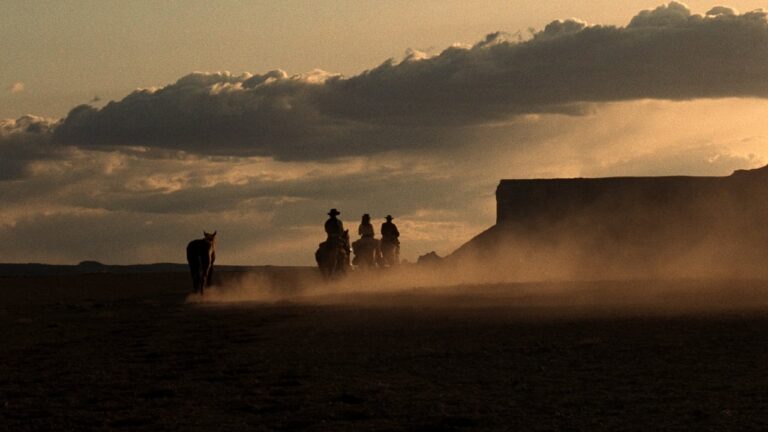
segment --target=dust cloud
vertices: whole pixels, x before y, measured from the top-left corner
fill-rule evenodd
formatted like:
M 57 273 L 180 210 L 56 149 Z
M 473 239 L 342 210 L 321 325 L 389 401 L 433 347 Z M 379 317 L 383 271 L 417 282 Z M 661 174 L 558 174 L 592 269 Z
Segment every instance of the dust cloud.
M 190 296 L 188 302 L 215 304 L 247 302 L 415 307 L 501 307 L 517 311 L 546 311 L 553 315 L 571 312 L 586 313 L 672 313 L 718 311 L 767 311 L 768 303 L 768 224 L 763 223 L 768 211 L 768 170 L 725 178 L 617 179 L 596 184 L 581 180 L 553 181 L 543 187 L 540 182 L 512 182 L 507 186 L 516 200 L 498 224 L 483 232 L 443 260 L 427 265 L 402 265 L 393 269 L 359 270 L 332 281 L 323 280 L 314 268 L 276 269 L 233 275 L 201 297 Z M 537 199 L 544 191 L 548 194 L 546 200 Z
M 601 271 L 595 271 L 600 264 L 593 255 L 587 259 L 573 243 L 566 246 L 562 241 L 558 245 L 538 250 L 506 247 L 503 256 L 464 258 L 460 262 L 453 256 L 436 265 L 403 265 L 393 269 L 357 270 L 334 280 L 324 280 L 315 268 L 298 268 L 289 272 L 268 271 L 230 275 L 203 295 L 189 295 L 186 302 L 201 305 L 234 305 L 246 303 L 344 306 L 349 307 L 423 308 L 428 309 L 494 308 L 524 318 L 618 315 L 669 315 L 711 313 L 739 313 L 768 311 L 768 280 L 762 277 L 733 274 L 704 266 L 685 266 L 707 252 L 702 250 L 675 262 L 669 261 L 657 268 L 655 259 L 645 272 L 639 267 L 632 268 L 620 260 Z

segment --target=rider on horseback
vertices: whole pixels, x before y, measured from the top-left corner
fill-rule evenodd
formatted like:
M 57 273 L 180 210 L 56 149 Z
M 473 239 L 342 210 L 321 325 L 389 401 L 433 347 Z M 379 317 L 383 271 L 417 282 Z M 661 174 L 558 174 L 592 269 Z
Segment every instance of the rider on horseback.
M 358 229 L 358 234 L 363 238 L 373 238 L 374 234 L 374 230 L 373 226 L 370 221 L 370 214 L 364 214 Z
M 327 235 L 327 240 L 320 244 L 315 256 L 319 266 L 326 276 L 331 276 L 336 273 L 343 273 L 349 266 L 349 259 L 350 251 L 348 232 L 344 230 L 343 222 L 335 217 L 341 213 L 335 209 L 331 209 L 328 214 L 330 217 L 325 223 L 324 227 Z
M 393 217 L 390 215 L 386 215 L 386 222 L 381 225 L 381 233 L 383 241 L 392 243 L 399 244 L 399 238 L 398 240 L 400 234 L 396 225 L 392 223 Z
M 328 212 L 329 218 L 325 223 L 324 227 L 328 237 L 326 243 L 330 246 L 342 247 L 348 256 L 349 256 L 351 252 L 348 234 L 344 229 L 342 221 L 335 217 L 341 213 L 337 209 L 333 208 Z
M 328 237 L 327 240 L 330 242 L 336 242 L 342 238 L 344 231 L 343 222 L 335 216 L 340 215 L 340 213 L 337 209 L 334 208 L 329 211 L 328 215 L 331 217 L 326 221 L 324 227 Z
M 371 223 L 369 214 L 364 214 L 358 229 L 358 234 L 362 237 L 351 244 L 356 258 L 351 262 L 359 267 L 374 267 L 381 255 L 379 245 L 379 241 L 374 238 L 374 229 Z
M 381 246 L 384 257 L 390 266 L 398 264 L 399 258 L 399 236 L 400 234 L 396 225 L 392 221 L 393 217 L 390 215 L 386 215 L 386 222 L 381 225 L 381 233 L 382 237 L 381 242 Z

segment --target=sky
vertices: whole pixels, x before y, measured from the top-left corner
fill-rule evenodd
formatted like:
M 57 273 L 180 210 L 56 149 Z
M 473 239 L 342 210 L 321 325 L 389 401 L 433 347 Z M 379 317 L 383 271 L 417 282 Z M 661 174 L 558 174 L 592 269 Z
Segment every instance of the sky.
M 495 222 L 495 187 L 502 178 L 573 177 L 632 175 L 723 175 L 768 164 L 768 24 L 760 1 L 663 3 L 658 1 L 359 1 L 131 1 L 88 1 L 34 2 L 6 0 L 0 18 L 0 40 L 4 41 L 0 84 L 0 262 L 76 263 L 85 259 L 117 264 L 184 261 L 184 245 L 204 231 L 219 230 L 218 262 L 228 264 L 310 265 L 318 243 L 324 239 L 322 224 L 333 206 L 354 234 L 362 213 L 370 213 L 377 225 L 390 213 L 402 232 L 402 254 L 408 261 L 433 250 L 444 256 Z

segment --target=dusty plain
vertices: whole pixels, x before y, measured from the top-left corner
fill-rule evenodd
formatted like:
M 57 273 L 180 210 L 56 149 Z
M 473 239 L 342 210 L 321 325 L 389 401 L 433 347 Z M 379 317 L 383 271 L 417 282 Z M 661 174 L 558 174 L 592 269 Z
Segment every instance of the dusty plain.
M 629 430 L 768 430 L 768 282 L 757 280 L 700 280 L 519 283 L 337 292 L 326 286 L 258 300 L 201 302 L 189 297 L 189 276 L 185 273 L 152 273 L 0 277 L 0 431 L 78 430 L 296 430 L 300 431 Z M 289 288 L 295 272 L 312 272 L 307 269 L 269 275 L 277 291 L 282 277 Z M 244 279 L 243 273 L 219 273 L 222 285 Z

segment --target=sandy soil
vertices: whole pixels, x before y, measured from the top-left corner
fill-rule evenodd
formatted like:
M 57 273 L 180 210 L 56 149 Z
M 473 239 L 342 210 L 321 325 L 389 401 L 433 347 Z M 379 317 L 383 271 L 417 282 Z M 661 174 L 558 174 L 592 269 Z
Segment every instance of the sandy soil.
M 187 302 L 189 280 L 186 274 L 0 278 L 0 366 L 0 429 L 12 431 L 41 430 L 416 430 L 766 430 L 768 419 L 768 283 L 759 281 L 710 281 L 517 284 L 455 287 L 448 289 L 406 289 L 395 292 L 337 293 L 327 290 L 269 302 L 206 303 Z

